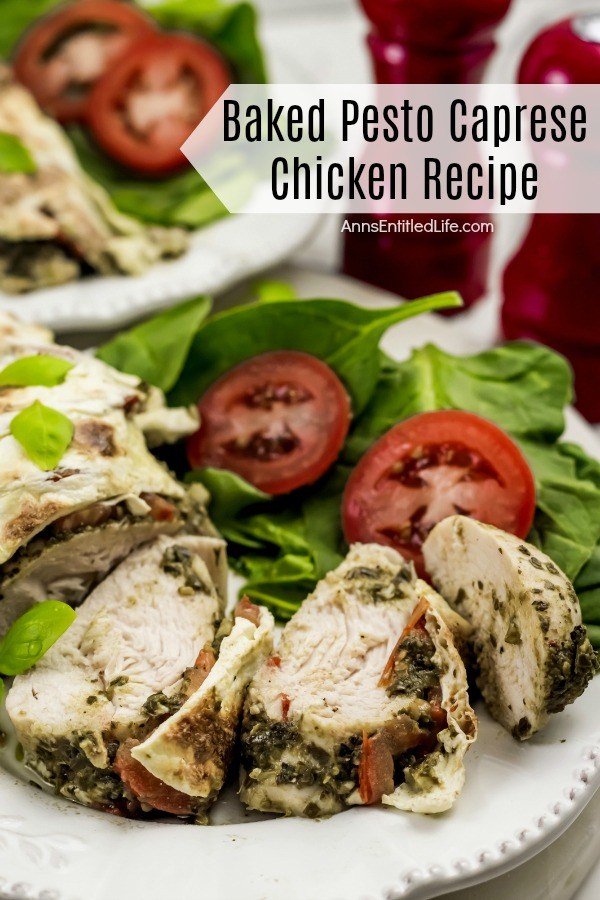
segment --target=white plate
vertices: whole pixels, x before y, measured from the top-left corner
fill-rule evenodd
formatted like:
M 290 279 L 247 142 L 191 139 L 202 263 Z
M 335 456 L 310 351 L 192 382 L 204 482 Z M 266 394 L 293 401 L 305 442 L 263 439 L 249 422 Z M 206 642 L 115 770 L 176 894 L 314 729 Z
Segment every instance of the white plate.
M 222 900 L 385 900 L 409 897 L 424 900 L 452 889 L 487 880 L 526 861 L 560 835 L 578 815 L 600 785 L 600 725 L 596 725 L 600 699 L 600 677 L 576 703 L 554 718 L 548 728 L 529 742 L 520 745 L 489 718 L 481 704 L 475 704 L 480 720 L 480 737 L 466 757 L 467 784 L 453 811 L 435 818 L 381 809 L 354 809 L 324 821 L 242 816 L 232 796 L 216 805 L 215 818 L 220 823 L 206 829 L 187 825 L 131 822 L 87 810 L 28 787 L 12 773 L 0 771 L 0 896 L 41 900 L 196 900 L 201 896 Z M 386 338 L 386 349 L 404 356 L 409 346 L 433 339 L 450 352 L 473 351 L 467 319 L 448 321 L 426 317 L 393 330 Z M 351 282 L 337 282 L 318 275 L 325 292 L 368 302 L 373 292 Z M 593 431 L 572 412 L 567 435 L 600 457 L 600 445 Z M 317 277 L 311 275 L 307 282 L 311 288 Z
M 241 281 L 277 264 L 287 257 L 309 237 L 319 221 L 317 215 L 264 216 L 240 215 L 227 217 L 194 233 L 188 250 L 180 259 L 159 263 L 140 276 L 87 277 L 68 284 L 15 297 L 0 292 L 0 309 L 10 310 L 26 320 L 39 322 L 61 333 L 112 329 L 149 314 L 195 294 L 219 294 Z

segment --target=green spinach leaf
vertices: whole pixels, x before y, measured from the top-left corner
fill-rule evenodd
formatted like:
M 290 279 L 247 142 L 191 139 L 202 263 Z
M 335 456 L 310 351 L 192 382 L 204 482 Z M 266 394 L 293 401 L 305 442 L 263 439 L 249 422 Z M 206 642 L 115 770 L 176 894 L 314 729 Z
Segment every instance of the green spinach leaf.
M 324 299 L 275 301 L 263 301 L 228 310 L 209 319 L 195 336 L 184 368 L 170 398 L 175 405 L 186 405 L 197 400 L 212 383 L 229 369 L 252 356 L 273 350 L 297 350 L 313 354 L 329 364 L 345 384 L 351 396 L 354 415 L 358 414 L 367 403 L 379 378 L 380 366 L 378 346 L 382 336 L 391 326 L 424 312 L 459 306 L 462 302 L 457 294 L 449 292 L 383 309 L 369 310 L 341 300 Z
M 177 174 L 158 180 L 137 178 L 112 161 L 95 146 L 80 127 L 70 127 L 69 134 L 81 163 L 88 174 L 107 189 L 112 200 L 119 210 L 146 223 L 195 229 L 202 227 L 227 214 L 227 210 L 201 177 L 197 171 L 191 167 Z
M 265 83 L 267 76 L 263 54 L 257 36 L 257 16 L 253 5 L 248 2 L 225 3 L 220 0 L 164 0 L 157 4 L 153 4 L 148 10 L 164 28 L 189 31 L 203 37 L 217 48 L 230 63 L 236 81 L 249 83 Z
M 344 455 L 349 462 L 356 462 L 374 441 L 400 420 L 422 412 L 447 408 L 465 409 L 492 420 L 515 436 L 550 441 L 557 439 L 564 430 L 564 406 L 572 400 L 572 375 L 567 363 L 562 357 L 539 345 L 522 342 L 514 342 L 486 352 L 464 357 L 452 355 L 431 344 L 415 350 L 409 359 L 399 363 L 384 356 L 381 378 L 371 403 L 354 428 Z
M 194 335 L 210 311 L 212 301 L 207 297 L 199 297 L 175 306 L 126 332 L 121 333 L 97 351 L 97 356 L 105 362 L 120 370 L 136 376 L 166 392 L 176 384 L 186 360 Z
M 0 31 L 0 57 L 7 60 L 12 53 L 15 46 L 21 38 L 25 30 L 36 20 L 41 17 L 58 4 L 61 0 L 29 0 L 25 3 L 20 0 L 2 0 L 2 27 Z

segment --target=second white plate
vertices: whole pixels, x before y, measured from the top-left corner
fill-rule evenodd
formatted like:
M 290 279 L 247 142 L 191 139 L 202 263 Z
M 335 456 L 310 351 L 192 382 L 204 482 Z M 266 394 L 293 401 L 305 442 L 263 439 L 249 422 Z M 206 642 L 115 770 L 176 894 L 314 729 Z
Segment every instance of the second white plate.
M 44 324 L 59 333 L 112 330 L 171 305 L 180 300 L 198 294 L 219 294 L 241 281 L 277 264 L 286 258 L 308 238 L 318 224 L 318 215 L 240 215 L 227 217 L 193 234 L 190 248 L 180 259 L 155 265 L 141 276 L 88 277 L 68 284 L 15 297 L 0 293 L 0 309 L 8 310 L 24 319 Z

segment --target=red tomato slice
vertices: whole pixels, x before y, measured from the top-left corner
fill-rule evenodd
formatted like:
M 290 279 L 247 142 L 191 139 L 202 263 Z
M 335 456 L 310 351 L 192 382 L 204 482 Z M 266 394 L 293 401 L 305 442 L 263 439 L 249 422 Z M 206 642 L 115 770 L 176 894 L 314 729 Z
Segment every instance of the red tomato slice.
M 374 542 L 392 546 L 415 563 L 419 572 L 423 575 L 422 544 L 432 527 L 443 518 L 459 513 L 496 526 L 524 538 L 531 528 L 535 507 L 535 485 L 533 475 L 522 453 L 506 433 L 489 421 L 467 412 L 448 410 L 417 415 L 392 428 L 363 456 L 347 483 L 342 504 L 343 527 L 348 542 Z
M 90 89 L 112 64 L 136 41 L 156 32 L 156 24 L 137 7 L 117 0 L 80 0 L 70 5 L 61 7 L 40 19 L 26 32 L 17 49 L 14 61 L 14 70 L 19 81 L 29 88 L 45 111 L 64 123 L 80 120 L 83 116 Z
M 226 63 L 216 51 L 203 41 L 184 35 L 163 35 L 138 43 L 96 84 L 88 105 L 88 124 L 97 142 L 109 155 L 122 164 L 141 173 L 158 175 L 165 174 L 186 166 L 188 162 L 179 149 L 205 115 L 229 86 L 231 79 Z
M 190 816 L 193 812 L 193 798 L 171 787 L 153 775 L 131 755 L 131 750 L 140 742 L 134 739 L 128 739 L 120 746 L 115 759 L 114 767 L 126 787 L 143 803 L 157 810 L 180 816 Z
M 190 464 L 197 468 L 210 466 L 233 471 L 261 490 L 273 495 L 286 493 L 315 481 L 327 471 L 340 453 L 350 424 L 350 400 L 341 382 L 327 365 L 315 357 L 297 351 L 276 351 L 257 356 L 238 365 L 212 385 L 198 403 L 201 425 L 199 431 L 188 439 L 187 451 Z
M 258 606 L 250 601 L 248 597 L 244 595 L 235 607 L 234 617 L 238 617 L 245 618 L 253 624 L 258 627 L 260 620 L 260 610 Z

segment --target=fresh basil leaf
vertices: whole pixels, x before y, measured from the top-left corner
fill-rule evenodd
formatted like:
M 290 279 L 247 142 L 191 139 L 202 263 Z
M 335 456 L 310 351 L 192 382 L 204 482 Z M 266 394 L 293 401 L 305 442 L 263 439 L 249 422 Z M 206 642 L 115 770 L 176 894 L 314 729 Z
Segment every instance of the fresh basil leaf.
M 134 375 L 166 392 L 172 388 L 178 379 L 188 354 L 190 346 L 196 332 L 210 311 L 212 301 L 207 297 L 199 297 L 173 307 L 128 331 L 121 333 L 97 351 L 97 356 L 103 361 L 124 372 Z
M 73 364 L 56 356 L 38 354 L 17 359 L 0 371 L 0 386 L 38 386 L 53 387 L 63 383 L 68 372 L 73 368 Z
M 14 438 L 19 442 L 26 454 L 41 470 L 48 471 L 54 469 L 58 464 L 72 441 L 74 430 L 73 423 L 64 415 L 58 411 L 46 406 L 39 401 L 35 401 L 32 405 L 19 412 L 10 422 L 10 431 Z
M 34 606 L 13 623 L 0 644 L 0 672 L 9 676 L 18 675 L 35 665 L 73 622 L 76 617 L 74 610 L 66 604 L 59 601 L 49 600 Z
M 237 364 L 255 355 L 273 350 L 298 350 L 317 356 L 330 365 L 345 384 L 351 396 L 355 416 L 362 410 L 372 394 L 380 373 L 379 343 L 384 333 L 393 325 L 425 312 L 459 306 L 462 302 L 457 294 L 449 292 L 383 309 L 369 310 L 341 300 L 324 299 L 277 301 L 265 301 L 231 309 L 210 318 L 198 332 L 193 340 L 188 358 L 170 398 L 174 405 L 187 405 L 197 400 L 214 381 Z
M 0 131 L 0 172 L 5 173 L 18 173 L 31 174 L 35 172 L 37 168 L 34 160 L 29 151 L 19 138 L 12 134 Z

